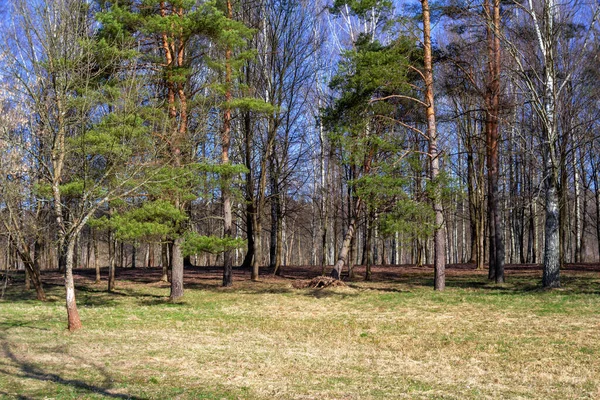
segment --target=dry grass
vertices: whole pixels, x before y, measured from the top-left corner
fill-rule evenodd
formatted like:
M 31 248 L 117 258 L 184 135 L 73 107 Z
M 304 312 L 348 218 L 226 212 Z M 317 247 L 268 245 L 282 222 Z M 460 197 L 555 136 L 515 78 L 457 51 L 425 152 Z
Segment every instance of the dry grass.
M 72 335 L 65 331 L 62 290 L 57 286 L 50 289 L 51 302 L 41 304 L 23 295 L 20 285 L 12 286 L 5 301 L 0 302 L 0 398 L 113 398 L 162 399 L 166 398 L 349 399 L 391 398 L 424 399 L 540 398 L 548 399 L 600 398 L 600 280 L 596 272 L 564 272 L 565 289 L 548 292 L 537 289 L 537 271 L 509 271 L 509 284 L 502 287 L 489 286 L 482 275 L 474 271 L 450 272 L 446 293 L 434 293 L 429 287 L 431 270 L 402 269 L 397 275 L 373 283 L 353 282 L 347 287 L 297 289 L 297 280 L 271 278 L 255 284 L 240 276 L 233 289 L 222 289 L 216 276 L 199 274 L 188 287 L 184 300 L 174 304 L 164 301 L 169 289 L 151 282 L 153 278 L 144 271 L 137 272 L 151 278 L 121 281 L 117 295 L 108 293 L 81 278 L 78 299 L 85 329 Z

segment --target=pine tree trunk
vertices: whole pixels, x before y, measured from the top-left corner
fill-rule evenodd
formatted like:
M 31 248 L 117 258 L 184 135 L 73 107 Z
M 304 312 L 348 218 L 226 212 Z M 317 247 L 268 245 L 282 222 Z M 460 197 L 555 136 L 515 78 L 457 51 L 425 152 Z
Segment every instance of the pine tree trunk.
M 226 172 L 223 177 L 222 194 L 223 206 L 224 238 L 232 238 L 232 209 L 230 189 L 231 184 L 230 173 Z M 222 154 L 221 161 L 223 166 L 228 167 L 230 163 L 229 156 L 231 137 L 231 109 L 226 107 L 223 114 L 222 141 Z M 231 102 L 232 96 L 232 68 L 231 63 L 232 51 L 229 46 L 225 52 L 225 103 Z M 233 255 L 231 249 L 227 248 L 223 254 L 223 286 L 227 287 L 233 285 L 232 270 L 232 261 Z M 229 19 L 233 19 L 231 0 L 226 0 L 227 14 Z
M 428 153 L 430 160 L 430 177 L 432 182 L 436 185 L 440 171 L 440 156 L 438 148 L 438 136 L 436 126 L 432 56 L 430 13 L 429 4 L 428 0 L 421 0 L 423 21 L 424 68 L 425 88 L 426 117 L 427 121 Z M 434 192 L 433 197 L 433 208 L 435 215 L 434 248 L 434 289 L 441 291 L 445 289 L 445 245 L 444 222 L 443 208 L 440 190 L 438 187 Z

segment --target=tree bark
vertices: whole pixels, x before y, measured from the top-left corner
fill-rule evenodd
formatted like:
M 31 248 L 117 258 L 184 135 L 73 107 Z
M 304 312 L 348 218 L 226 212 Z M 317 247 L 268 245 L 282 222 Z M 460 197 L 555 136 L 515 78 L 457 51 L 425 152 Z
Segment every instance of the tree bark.
M 336 263 L 330 274 L 331 277 L 335 279 L 340 279 L 343 267 L 348 263 L 348 257 L 350 249 L 351 242 L 355 232 L 356 226 L 356 217 L 359 213 L 361 205 L 361 200 L 362 199 L 358 198 L 355 203 L 355 211 L 349 222 L 348 229 L 344 238 L 337 262 Z
M 484 0 L 484 11 L 487 21 L 488 64 L 487 81 L 485 96 L 486 110 L 486 139 L 489 189 L 488 196 L 488 213 L 490 232 L 490 242 L 489 279 L 495 279 L 496 283 L 504 283 L 505 246 L 504 241 L 504 224 L 499 205 L 499 190 L 498 186 L 499 174 L 498 156 L 499 144 L 499 116 L 500 108 L 499 104 L 500 92 L 500 40 L 499 35 L 500 13 L 500 5 L 499 0 L 492 0 L 491 5 L 489 0 Z
M 65 272 L 65 280 L 66 302 L 68 321 L 68 331 L 75 331 L 83 327 L 79 315 L 76 303 L 75 291 L 73 273 L 73 256 L 75 244 L 75 240 L 71 237 L 66 239 L 66 248 L 62 251 L 66 259 Z
M 95 229 L 91 229 L 91 237 L 93 249 L 94 264 L 95 274 L 95 282 L 96 284 L 100 283 L 101 279 L 100 265 L 98 259 L 99 254 L 98 253 L 98 246 L 96 234 L 96 230 Z
M 116 240 L 112 236 L 111 232 L 109 230 L 108 234 L 109 252 L 109 260 L 108 283 L 108 291 L 111 292 L 115 289 L 115 280 L 116 258 Z
M 222 142 L 222 152 L 221 161 L 223 166 L 228 167 L 230 164 L 229 157 L 229 153 L 231 138 L 231 108 L 227 105 L 231 102 L 232 96 L 232 67 L 231 63 L 232 51 L 229 45 L 225 53 L 225 87 L 226 85 L 225 100 L 226 105 L 223 115 L 223 119 L 222 134 L 221 138 Z M 223 184 L 221 189 L 223 204 L 224 238 L 232 238 L 232 209 L 230 189 L 231 182 L 230 173 L 226 171 L 223 177 Z M 225 287 L 232 286 L 233 282 L 232 275 L 232 261 L 233 255 L 231 249 L 226 248 L 223 254 L 223 281 L 222 285 Z M 227 0 L 226 5 L 228 18 L 233 19 L 231 1 Z
M 169 271 L 170 263 L 170 258 L 168 252 L 168 243 L 164 241 L 161 245 L 161 265 L 162 273 L 160 281 L 163 282 L 169 282 L 168 271 Z
M 177 238 L 172 242 L 171 261 L 172 266 L 171 283 L 170 300 L 175 300 L 183 296 L 184 292 L 183 275 L 184 277 L 184 268 L 183 257 L 181 251 L 181 244 L 183 240 L 182 238 Z
M 440 171 L 440 156 L 438 148 L 438 136 L 436 127 L 436 123 L 434 99 L 434 89 L 430 17 L 430 10 L 428 0 L 421 0 L 423 20 L 424 71 L 425 87 L 425 95 L 427 126 L 427 135 L 429 144 L 428 155 L 430 158 L 430 176 L 432 184 L 436 186 L 433 194 L 433 208 L 435 215 L 434 248 L 434 289 L 441 291 L 445 289 L 445 241 L 443 208 L 440 190 L 437 182 Z

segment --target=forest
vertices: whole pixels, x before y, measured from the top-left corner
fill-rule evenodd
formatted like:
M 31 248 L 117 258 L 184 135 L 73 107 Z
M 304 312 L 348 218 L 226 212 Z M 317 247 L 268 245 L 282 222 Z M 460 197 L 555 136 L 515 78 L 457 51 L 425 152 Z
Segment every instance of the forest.
M 0 339 L 7 362 L 0 362 L 0 398 L 36 398 L 52 393 L 58 398 L 591 398 L 600 394 L 600 386 L 591 376 L 600 372 L 598 339 L 588 339 L 593 326 L 600 323 L 600 5 L 595 0 L 0 0 Z M 82 376 L 43 373 L 46 341 L 82 347 L 76 336 L 63 335 L 77 331 L 124 362 L 133 355 L 105 341 L 99 332 L 172 332 L 160 340 L 185 359 L 183 336 L 200 331 L 216 340 L 208 345 L 220 349 L 225 339 L 248 341 L 253 360 L 216 358 L 212 361 L 228 370 L 248 362 L 253 375 L 267 350 L 253 340 L 277 337 L 282 348 L 302 345 L 297 341 L 312 338 L 311 317 L 335 342 L 313 342 L 325 354 L 318 367 L 325 375 L 345 362 L 329 348 L 341 345 L 352 328 L 359 337 L 347 341 L 343 351 L 352 352 L 352 340 L 378 340 L 363 349 L 360 341 L 347 383 L 337 375 L 316 384 L 314 376 L 300 368 L 306 387 L 285 376 L 266 392 L 266 383 L 274 377 L 253 378 L 242 387 L 214 369 L 215 382 L 196 376 L 196 383 L 215 392 L 190 392 L 185 382 L 163 373 L 156 381 L 137 382 L 138 374 L 120 389 L 85 382 L 116 380 L 101 368 Z M 415 341 L 415 348 L 442 346 L 449 336 L 440 332 L 443 314 L 461 330 L 470 325 L 475 345 L 496 356 L 508 340 L 490 345 L 484 339 L 494 335 L 475 322 L 504 315 L 527 332 L 528 311 L 542 318 L 533 322 L 535 339 L 519 350 L 519 358 L 491 362 L 473 389 L 452 385 L 443 364 L 448 360 L 410 353 L 437 366 L 431 377 L 414 365 L 396 365 L 408 374 L 386 387 L 386 371 L 376 366 L 366 389 L 355 385 L 366 353 L 384 357 L 397 343 L 388 336 L 389 343 L 361 324 L 372 325 L 374 331 L 392 329 L 379 319 L 366 322 L 376 308 L 383 317 L 433 335 L 433 344 Z M 509 387 L 528 351 L 541 360 L 547 350 L 565 360 L 552 365 L 546 378 L 533 372 L 532 381 L 552 380 L 543 388 L 529 385 Z M 38 361 L 28 361 L 10 343 L 39 348 Z M 521 340 L 509 325 L 494 325 L 498 336 Z M 267 358 L 284 362 L 268 373 L 277 375 L 292 362 L 278 353 Z M 290 318 L 298 324 L 298 338 L 278 318 Z M 419 312 L 409 323 L 391 311 Z M 558 327 L 544 316 L 561 315 L 568 321 Z M 22 380 L 33 379 L 43 386 L 27 391 Z M 349 328 L 336 318 L 345 315 L 360 327 Z M 54 340 L 24 328 L 52 331 Z M 112 327 L 98 312 L 115 313 Z M 466 346 L 455 358 L 470 363 Z M 168 382 L 153 392 L 143 385 Z M 236 339 L 233 331 L 255 329 Z M 157 331 L 148 331 L 144 324 L 156 323 Z

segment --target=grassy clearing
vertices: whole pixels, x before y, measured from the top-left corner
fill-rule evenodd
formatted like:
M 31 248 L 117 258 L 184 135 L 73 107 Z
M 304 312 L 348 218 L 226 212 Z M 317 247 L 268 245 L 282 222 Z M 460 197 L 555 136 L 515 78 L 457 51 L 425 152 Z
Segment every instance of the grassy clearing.
M 62 287 L 50 288 L 50 301 L 42 304 L 23 294 L 21 286 L 13 286 L 0 307 L 0 398 L 30 398 L 237 399 L 367 399 L 371 398 L 450 399 L 513 398 L 562 399 L 600 398 L 600 280 L 597 274 L 564 274 L 564 289 L 547 292 L 537 289 L 538 276 L 509 274 L 509 284 L 499 287 L 487 284 L 483 276 L 469 273 L 448 277 L 448 291 L 435 294 L 430 288 L 431 272 L 411 273 L 393 281 L 372 283 L 356 282 L 349 288 L 317 289 L 294 289 L 289 280 L 238 281 L 233 289 L 218 288 L 219 280 L 203 282 L 202 288 L 188 288 L 183 301 L 173 304 L 164 301 L 169 289 L 157 284 L 121 282 L 117 294 L 105 294 L 103 285 L 84 284 L 77 293 L 84 330 L 71 334 L 66 331 Z

